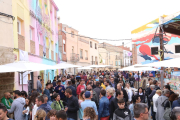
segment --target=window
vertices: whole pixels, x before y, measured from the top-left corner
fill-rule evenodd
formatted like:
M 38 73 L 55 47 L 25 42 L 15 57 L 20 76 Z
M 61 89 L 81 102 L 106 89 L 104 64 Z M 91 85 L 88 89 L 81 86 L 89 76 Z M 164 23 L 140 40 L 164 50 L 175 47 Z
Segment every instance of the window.
M 88 51 L 86 49 L 85 54 L 85 59 L 88 60 Z
M 95 57 L 95 63 L 97 66 L 98 62 L 97 57 Z
M 41 36 L 39 32 L 38 34 L 38 39 L 40 45 L 41 43 Z
M 33 40 L 33 38 L 32 35 L 33 37 L 32 33 L 33 31 L 31 27 L 30 28 L 30 40 Z
M 17 30 L 18 34 L 22 35 L 21 34 L 21 21 L 17 20 Z
M 118 61 L 115 61 L 115 65 L 118 66 Z
M 83 59 L 83 49 L 80 49 L 80 58 Z
M 95 42 L 95 49 L 97 49 L 97 44 Z
M 74 31 L 71 31 L 71 37 L 74 37 Z
M 54 44 L 52 40 L 51 41 L 51 49 L 53 52 L 54 48 Z
M 58 51 L 57 42 L 55 45 L 55 52 L 58 53 Z
M 67 41 L 63 40 L 63 53 L 67 52 L 66 51 L 66 46 L 65 42 Z
M 158 47 L 152 47 L 151 50 L 151 55 L 157 55 L 158 53 Z
M 175 45 L 175 53 L 180 53 L 180 45 Z
M 92 42 L 90 40 L 90 46 L 92 49 Z
M 72 53 L 74 53 L 74 46 L 72 46 Z

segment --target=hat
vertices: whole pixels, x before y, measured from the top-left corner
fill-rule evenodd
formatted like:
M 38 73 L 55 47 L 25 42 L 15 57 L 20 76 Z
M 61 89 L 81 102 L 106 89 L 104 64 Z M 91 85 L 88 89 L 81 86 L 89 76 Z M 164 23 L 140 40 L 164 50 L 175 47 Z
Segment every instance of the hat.
M 92 94 L 88 91 L 86 91 L 85 94 L 85 98 L 89 98 L 91 95 Z

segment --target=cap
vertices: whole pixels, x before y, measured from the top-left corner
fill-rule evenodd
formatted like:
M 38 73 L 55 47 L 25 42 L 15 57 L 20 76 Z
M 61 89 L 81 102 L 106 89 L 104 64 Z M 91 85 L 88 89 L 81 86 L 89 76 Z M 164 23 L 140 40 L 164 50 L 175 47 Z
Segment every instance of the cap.
M 85 94 L 85 98 L 89 98 L 91 95 L 92 94 L 88 91 L 86 91 Z

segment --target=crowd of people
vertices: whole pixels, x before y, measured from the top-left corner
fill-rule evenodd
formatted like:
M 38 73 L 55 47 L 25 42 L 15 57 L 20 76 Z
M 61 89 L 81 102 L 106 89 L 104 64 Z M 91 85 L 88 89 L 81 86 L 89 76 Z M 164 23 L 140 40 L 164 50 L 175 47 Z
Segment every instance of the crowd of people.
M 37 89 L 33 89 L 32 92 L 27 95 L 26 91 L 21 91 L 17 90 L 13 91 L 13 98 L 9 92 L 5 92 L 0 104 L 0 120 L 66 120 L 148 120 L 150 117 L 154 120 L 180 120 L 180 101 L 179 94 L 174 93 L 171 89 L 169 85 L 165 85 L 163 90 L 160 89 L 161 85 L 158 81 L 153 79 L 149 77 L 148 82 L 149 82 L 146 88 L 139 87 L 138 89 L 134 89 L 134 83 L 146 74 L 139 75 L 135 72 L 102 71 L 97 72 L 87 73 L 82 72 L 75 75 L 60 75 L 56 76 L 52 82 L 48 80 L 43 90 L 41 79 L 38 75 Z M 145 77 L 148 77 L 147 73 Z

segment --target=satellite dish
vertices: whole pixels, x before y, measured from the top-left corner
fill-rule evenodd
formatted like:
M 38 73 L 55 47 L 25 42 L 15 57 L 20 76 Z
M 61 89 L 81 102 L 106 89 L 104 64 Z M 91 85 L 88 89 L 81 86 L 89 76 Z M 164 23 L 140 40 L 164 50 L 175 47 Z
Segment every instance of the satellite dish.
M 132 56 L 132 53 L 130 52 L 128 52 L 128 56 Z

